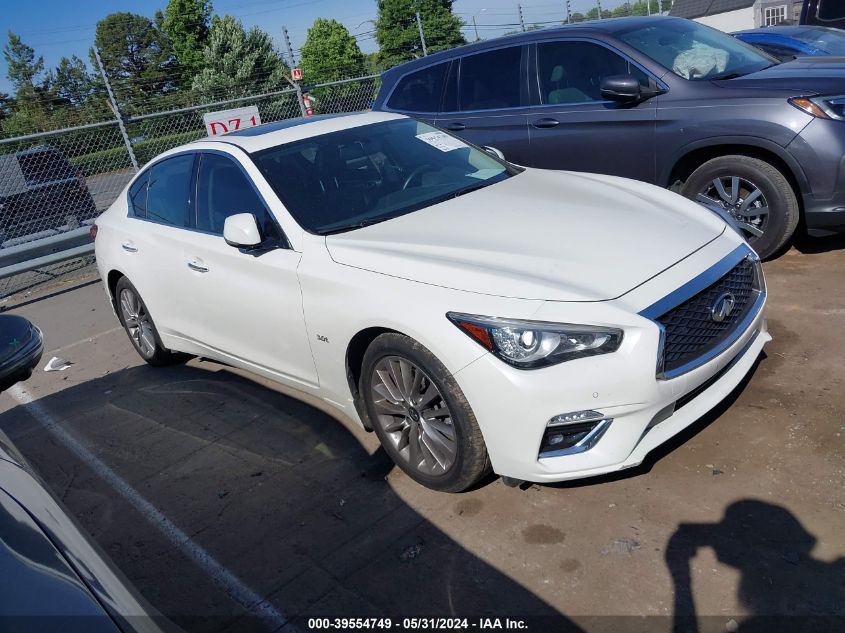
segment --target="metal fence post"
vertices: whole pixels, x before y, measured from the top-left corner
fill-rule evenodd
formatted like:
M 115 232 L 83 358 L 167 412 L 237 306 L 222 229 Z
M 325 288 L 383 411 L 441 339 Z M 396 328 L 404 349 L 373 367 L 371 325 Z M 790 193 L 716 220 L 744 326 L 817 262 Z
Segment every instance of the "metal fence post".
M 596 2 L 598 10 L 598 19 L 601 20 L 602 18 L 602 10 L 600 0 L 596 0 Z
M 424 56 L 427 56 L 427 49 L 421 19 L 419 12 L 416 12 L 416 19 L 418 27 L 423 53 Z
M 567 24 L 571 23 L 571 4 L 570 0 L 566 0 L 566 22 Z
M 108 94 L 117 122 L 131 162 L 133 167 L 136 172 L 140 169 L 133 149 L 123 120 L 123 116 L 120 110 L 111 86 L 104 69 L 98 49 L 95 45 L 93 48 L 96 60 Z
M 525 27 L 522 8 L 521 4 L 518 4 L 518 10 L 520 25 L 521 27 L 521 31 L 525 32 L 526 28 Z
M 300 84 L 299 82 L 294 80 L 290 78 L 294 86 L 302 118 L 307 116 L 307 110 Z M 292 68 L 296 67 L 296 62 L 294 58 L 287 28 L 283 25 L 283 34 L 288 57 Z

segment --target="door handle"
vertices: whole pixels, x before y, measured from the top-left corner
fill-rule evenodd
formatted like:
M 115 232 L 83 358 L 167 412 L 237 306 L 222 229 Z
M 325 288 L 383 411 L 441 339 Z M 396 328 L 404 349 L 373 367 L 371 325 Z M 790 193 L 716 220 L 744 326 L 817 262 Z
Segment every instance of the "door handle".
M 121 246 L 126 251 L 132 253 L 134 253 L 138 251 L 138 249 L 133 243 L 129 242 L 123 242 Z
M 187 262 L 187 266 L 192 270 L 197 271 L 195 272 L 205 273 L 209 271 L 208 268 L 201 265 L 194 260 L 192 260 Z
M 462 123 L 458 122 L 453 122 L 446 125 L 446 129 L 452 131 L 462 131 L 466 129 L 466 125 Z
M 552 128 L 560 124 L 558 120 L 551 118 L 543 118 L 532 122 L 532 126 L 536 128 Z

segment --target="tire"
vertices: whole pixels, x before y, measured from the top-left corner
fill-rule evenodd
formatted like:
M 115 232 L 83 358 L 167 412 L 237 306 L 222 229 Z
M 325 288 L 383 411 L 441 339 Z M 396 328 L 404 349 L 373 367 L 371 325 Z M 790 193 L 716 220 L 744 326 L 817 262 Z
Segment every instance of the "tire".
M 793 234 L 798 224 L 800 211 L 797 198 L 785 175 L 777 168 L 763 160 L 741 155 L 728 155 L 709 160 L 694 171 L 682 186 L 681 193 L 686 197 L 712 207 L 717 206 L 734 216 L 749 243 L 763 259 L 769 258 L 779 252 Z M 767 207 L 769 213 L 752 215 L 755 208 Z M 748 205 L 743 203 L 755 194 L 753 188 L 760 192 Z M 734 195 L 734 185 L 738 185 L 739 193 Z M 718 180 L 722 185 L 721 193 L 716 184 Z
M 364 354 L 359 390 L 372 425 L 384 449 L 395 463 L 415 481 L 436 491 L 459 492 L 472 486 L 492 471 L 485 444 L 473 412 L 456 381 L 443 365 L 430 351 L 414 340 L 400 334 L 389 333 L 378 336 Z
M 163 346 L 155 325 L 139 293 L 126 277 L 121 277 L 116 284 L 115 293 L 115 306 L 119 319 L 133 346 L 144 361 L 153 366 L 165 366 L 182 362 L 188 357 L 184 354 L 171 352 Z

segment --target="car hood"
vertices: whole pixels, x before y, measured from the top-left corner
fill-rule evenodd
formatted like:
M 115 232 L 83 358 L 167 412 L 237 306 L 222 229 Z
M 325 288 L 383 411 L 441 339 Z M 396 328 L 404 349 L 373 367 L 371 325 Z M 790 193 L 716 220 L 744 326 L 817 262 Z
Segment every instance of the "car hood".
M 725 222 L 698 205 L 658 187 L 617 177 L 527 169 L 518 175 L 475 192 L 378 224 L 325 238 L 333 261 L 383 274 L 454 289 L 504 297 L 566 301 L 597 301 L 618 297 L 691 254 L 724 232 Z
M 723 87 L 769 89 L 797 91 L 807 94 L 822 94 L 841 93 L 845 91 L 845 57 L 818 56 L 814 57 L 803 57 L 734 79 L 713 82 Z

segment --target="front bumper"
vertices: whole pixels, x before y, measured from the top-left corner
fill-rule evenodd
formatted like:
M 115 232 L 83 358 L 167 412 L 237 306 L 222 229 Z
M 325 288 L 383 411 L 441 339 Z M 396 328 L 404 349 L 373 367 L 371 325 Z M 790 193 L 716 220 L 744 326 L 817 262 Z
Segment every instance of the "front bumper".
M 659 329 L 652 322 L 642 319 L 625 324 L 625 340 L 616 353 L 581 359 L 538 370 L 518 370 L 488 354 L 456 373 L 456 377 L 474 411 L 486 443 L 493 468 L 499 474 L 528 481 L 551 482 L 595 476 L 639 465 L 649 452 L 686 428 L 729 395 L 751 369 L 766 342 L 771 340 L 764 316 L 765 295 L 754 314 L 742 326 L 730 344 L 704 363 L 674 378 L 662 380 L 655 375 L 655 362 L 660 343 Z M 559 414 L 587 410 L 598 411 L 613 420 L 598 441 L 588 450 L 574 454 L 540 457 L 539 448 L 549 420 Z

